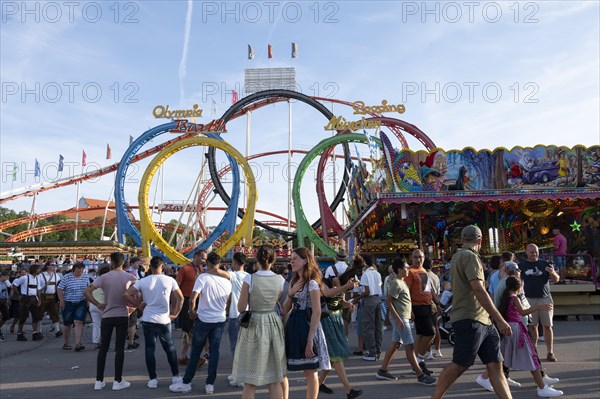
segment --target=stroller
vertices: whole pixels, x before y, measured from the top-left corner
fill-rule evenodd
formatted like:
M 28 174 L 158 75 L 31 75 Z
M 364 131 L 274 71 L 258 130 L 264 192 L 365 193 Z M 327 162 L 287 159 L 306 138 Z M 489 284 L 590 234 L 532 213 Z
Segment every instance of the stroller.
M 451 345 L 455 345 L 455 333 L 453 329 L 452 325 L 450 321 L 450 312 L 452 308 L 451 304 L 442 310 L 442 314 L 438 318 L 438 323 L 440 334 L 442 339 L 446 339 Z

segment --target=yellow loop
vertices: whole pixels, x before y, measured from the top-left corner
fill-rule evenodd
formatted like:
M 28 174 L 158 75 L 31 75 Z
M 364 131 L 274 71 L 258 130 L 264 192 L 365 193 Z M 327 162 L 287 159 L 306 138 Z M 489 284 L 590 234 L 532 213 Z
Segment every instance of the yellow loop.
M 248 201 L 245 214 L 237 228 L 230 238 L 215 251 L 222 257 L 243 238 L 246 238 L 246 242 L 250 243 L 252 239 L 253 225 L 257 198 L 256 181 L 250 166 L 242 154 L 229 144 L 221 140 L 201 136 L 188 138 L 172 144 L 166 147 L 154 157 L 146 169 L 142 178 L 138 195 L 139 205 L 143 256 L 150 257 L 150 246 L 151 242 L 159 248 L 169 259 L 177 264 L 186 264 L 191 261 L 169 245 L 154 226 L 148 202 L 149 193 L 152 180 L 157 170 L 169 157 L 186 148 L 197 146 L 210 146 L 222 150 L 233 157 L 242 168 L 245 175 L 248 192 Z

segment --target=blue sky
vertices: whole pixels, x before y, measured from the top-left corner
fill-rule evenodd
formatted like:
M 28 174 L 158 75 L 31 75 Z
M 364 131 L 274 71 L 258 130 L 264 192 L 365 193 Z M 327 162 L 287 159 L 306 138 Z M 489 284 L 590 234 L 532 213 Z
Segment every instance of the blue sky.
M 600 80 L 599 5 L 598 1 L 475 2 L 471 9 L 463 2 L 394 2 L 390 1 L 310 2 L 235 2 L 221 2 L 149 1 L 145 2 L 76 2 L 71 10 L 61 3 L 30 2 L 24 10 L 22 2 L 2 2 L 0 32 L 2 93 L 0 123 L 1 193 L 35 184 L 34 159 L 39 159 L 44 180 L 54 179 L 59 154 L 64 155 L 68 170 L 80 174 L 81 150 L 86 149 L 88 169 L 118 161 L 127 146 L 129 135 L 136 137 L 149 128 L 165 122 L 152 118 L 151 111 L 157 103 L 180 109 L 199 104 L 205 115 L 199 122 L 211 120 L 211 101 L 216 101 L 219 116 L 231 105 L 231 90 L 243 87 L 244 68 L 296 66 L 299 89 L 306 94 L 379 105 L 382 99 L 407 106 L 401 118 L 419 127 L 442 149 L 532 146 L 537 144 L 588 145 L 600 144 Z M 267 106 L 253 114 L 250 154 L 287 149 L 287 105 Z M 284 169 L 285 155 L 256 162 L 259 196 L 258 207 L 286 215 Z M 189 149 L 166 162 L 164 200 L 185 200 L 200 168 L 201 149 Z M 293 147 L 306 150 L 332 133 L 322 130 L 326 121 L 315 111 L 299 103 L 293 105 Z M 39 213 L 74 207 L 76 192 L 73 186 L 39 194 L 37 208 Z M 109 198 L 113 175 L 81 185 L 81 195 L 103 199 Z M 244 153 L 246 121 L 232 121 L 224 138 Z M 318 216 L 313 182 L 306 180 L 303 186 L 303 203 L 311 220 Z M 126 187 L 127 202 L 137 203 L 138 182 L 148 161 L 140 163 Z M 31 197 L 3 204 L 17 210 L 30 210 Z M 335 105 L 333 112 L 356 120 L 349 108 Z M 291 42 L 299 43 L 299 57 L 291 63 Z M 254 47 L 255 60 L 247 61 L 247 44 Z M 20 165 L 17 181 L 12 182 L 12 164 Z M 267 44 L 273 44 L 274 59 L 267 60 Z M 105 160 L 107 142 L 112 148 L 113 160 Z M 414 140 L 407 138 L 413 150 L 423 148 Z M 215 212 L 209 219 L 221 219 Z

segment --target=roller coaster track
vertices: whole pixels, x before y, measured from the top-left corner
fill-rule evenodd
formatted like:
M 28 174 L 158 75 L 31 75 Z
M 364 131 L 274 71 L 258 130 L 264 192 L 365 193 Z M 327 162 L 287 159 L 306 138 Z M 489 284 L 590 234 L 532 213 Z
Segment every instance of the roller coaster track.
M 45 219 L 74 211 L 71 209 L 65 210 L 50 212 L 11 220 L 0 223 L 0 231 L 12 227 L 31 222 Z M 280 226 L 287 226 L 287 218 L 268 211 L 258 210 L 255 212 L 273 217 L 278 220 L 269 221 L 265 221 L 266 224 Z M 93 207 L 89 208 L 83 208 L 79 209 L 79 213 L 106 209 L 103 207 Z M 224 207 L 210 207 L 205 210 L 212 211 L 225 211 L 228 209 Z M 36 228 L 17 233 L 21 234 L 40 229 L 48 228 L 52 226 L 45 226 L 43 227 Z M 77 227 L 99 227 L 95 225 L 91 226 L 81 224 L 89 222 L 80 222 Z M 29 237 L 46 233 L 44 232 L 40 233 L 39 231 L 26 236 Z M 105 225 L 114 225 L 115 221 L 107 221 Z M 128 209 L 138 209 L 138 206 L 129 206 Z M 295 227 L 295 223 L 291 222 L 291 226 Z M 75 225 L 73 222 L 72 229 L 75 229 Z M 109 209 L 116 209 L 112 205 Z M 58 231 L 69 230 L 67 229 L 63 229 Z M 101 227 L 102 222 L 99 222 Z M 93 223 L 97 223 L 95 220 Z

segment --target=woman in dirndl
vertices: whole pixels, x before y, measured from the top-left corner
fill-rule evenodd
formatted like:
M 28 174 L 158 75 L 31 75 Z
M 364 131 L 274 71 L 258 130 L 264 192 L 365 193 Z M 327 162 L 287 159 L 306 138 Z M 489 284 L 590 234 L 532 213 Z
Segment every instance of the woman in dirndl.
M 349 356 L 348 341 L 344 331 L 344 322 L 342 316 L 342 307 L 352 307 L 352 304 L 345 301 L 344 296 L 345 292 L 354 288 L 358 285 L 358 281 L 353 278 L 349 279 L 345 285 L 341 285 L 337 271 L 334 268 L 334 277 L 325 278 L 323 282 L 323 293 L 327 300 L 327 304 L 330 315 L 322 320 L 321 324 L 326 340 L 330 360 L 344 388 L 347 399 L 352 399 L 357 398 L 362 395 L 363 391 L 352 389 L 347 377 L 344 365 Z M 331 394 L 335 392 L 324 384 L 329 372 L 329 370 L 322 370 L 319 375 L 319 391 L 325 393 Z
M 275 249 L 267 244 L 258 248 L 256 256 L 258 270 L 254 273 L 246 276 L 243 283 L 238 304 L 238 311 L 242 314 L 248 304 L 251 316 L 248 328 L 240 328 L 233 363 L 233 380 L 244 383 L 242 399 L 254 399 L 256 386 L 268 385 L 270 399 L 287 399 L 288 392 L 286 369 L 283 322 L 275 311 L 279 297 L 284 285 L 284 279 L 270 270 L 276 259 Z
M 325 370 L 331 369 L 326 340 L 320 323 L 321 311 L 321 273 L 311 252 L 304 248 L 297 248 L 292 251 L 291 262 L 293 275 L 287 297 L 284 303 L 284 313 L 290 312 L 285 328 L 285 344 L 287 360 L 287 370 L 292 371 L 303 371 L 307 384 L 306 399 L 316 399 L 318 395 L 318 369 Z

